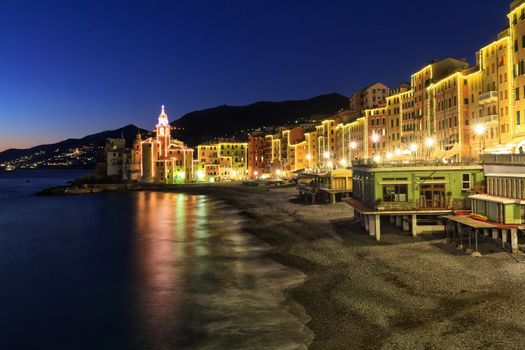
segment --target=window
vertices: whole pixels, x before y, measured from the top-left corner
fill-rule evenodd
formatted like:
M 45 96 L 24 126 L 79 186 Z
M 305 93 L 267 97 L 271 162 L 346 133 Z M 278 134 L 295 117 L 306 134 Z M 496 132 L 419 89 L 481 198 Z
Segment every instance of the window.
M 469 190 L 472 188 L 471 183 L 471 174 L 467 173 L 463 173 L 465 174 L 462 174 L 462 190 Z
M 520 89 L 518 86 L 515 90 L 515 99 L 517 102 L 520 98 Z
M 400 184 L 396 185 L 383 185 L 383 201 L 386 202 L 406 202 L 408 199 L 408 185 L 404 184 Z
M 520 111 L 517 111 L 516 114 L 516 123 L 517 125 L 521 125 L 521 120 Z

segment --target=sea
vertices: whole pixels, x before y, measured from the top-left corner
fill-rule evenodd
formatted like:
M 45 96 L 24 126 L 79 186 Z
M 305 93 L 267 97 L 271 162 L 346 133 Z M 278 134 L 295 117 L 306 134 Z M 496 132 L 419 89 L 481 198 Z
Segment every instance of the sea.
M 83 175 L 86 171 L 17 170 L 0 173 L 0 349 L 305 349 L 314 337 L 305 324 L 307 316 L 301 306 L 290 300 L 283 291 L 304 282 L 305 275 L 266 258 L 269 247 L 242 230 L 246 223 L 238 210 L 208 196 L 154 192 L 113 192 L 83 195 L 46 197 L 33 195 L 43 188 L 64 184 Z

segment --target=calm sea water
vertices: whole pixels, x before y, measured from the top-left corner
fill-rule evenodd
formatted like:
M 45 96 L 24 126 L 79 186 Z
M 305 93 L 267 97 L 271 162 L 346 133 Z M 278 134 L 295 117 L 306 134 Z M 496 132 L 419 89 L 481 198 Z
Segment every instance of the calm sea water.
M 237 211 L 207 197 L 170 193 L 140 192 L 57 197 L 38 197 L 30 195 L 43 187 L 64 183 L 79 176 L 81 172 L 22 171 L 18 172 L 0 173 L 0 349 L 300 349 L 312 339 L 311 334 L 296 317 L 288 312 L 290 305 L 281 292 L 283 288 L 301 283 L 304 276 L 265 258 L 264 253 L 268 248 L 242 230 L 242 220 Z

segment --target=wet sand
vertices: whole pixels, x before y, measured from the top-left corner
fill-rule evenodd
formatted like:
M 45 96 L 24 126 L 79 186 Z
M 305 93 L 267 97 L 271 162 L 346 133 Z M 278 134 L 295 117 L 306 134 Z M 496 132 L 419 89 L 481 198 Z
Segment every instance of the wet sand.
M 350 219 L 352 212 L 347 204 L 325 205 L 305 205 L 296 201 L 297 191 L 293 188 L 268 189 L 229 184 L 177 186 L 176 191 L 210 195 L 239 209 L 246 219 L 244 229 L 271 246 L 268 257 L 284 265 L 302 271 L 307 277 L 306 282 L 288 291 L 289 297 L 304 308 L 310 320 L 302 317 L 307 326 L 315 335 L 309 349 L 464 349 L 468 348 L 499 349 L 521 349 L 525 333 L 525 264 L 516 262 L 510 255 L 491 244 L 486 244 L 483 258 L 473 258 L 443 243 L 442 237 L 430 235 L 414 238 L 386 226 L 382 227 L 382 242 L 375 242 L 357 225 Z

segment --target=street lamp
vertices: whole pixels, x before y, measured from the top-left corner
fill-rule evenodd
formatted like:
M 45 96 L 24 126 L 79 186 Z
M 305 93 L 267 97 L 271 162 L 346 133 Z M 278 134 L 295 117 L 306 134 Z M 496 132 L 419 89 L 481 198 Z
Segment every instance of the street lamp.
M 350 163 L 354 157 L 354 154 L 353 154 L 357 147 L 357 143 L 354 141 L 352 141 L 349 143 L 350 153 L 349 155 Z
M 327 163 L 327 167 L 331 169 L 333 168 L 333 162 L 332 161 L 328 161 Z
M 390 160 L 393 158 L 393 153 L 389 152 L 387 154 L 386 152 L 386 157 L 389 161 Z
M 346 167 L 347 163 L 347 160 L 343 158 L 344 159 L 341 159 L 339 163 L 342 167 Z
M 332 163 L 328 160 L 331 158 L 331 153 L 327 151 L 326 150 L 323 154 L 323 158 L 325 159 L 325 167 L 330 167 L 329 163 Z
M 399 148 L 395 150 L 395 155 L 397 156 L 401 156 L 402 154 L 402 152 Z
M 425 141 L 425 144 L 427 148 L 428 152 L 428 156 L 430 159 L 431 154 L 431 150 L 435 143 L 434 139 L 432 137 L 428 137 Z
M 375 155 L 373 158 L 374 162 L 378 163 L 382 160 L 381 159 L 380 155 Z
M 485 134 L 486 130 L 485 126 L 482 124 L 476 124 L 474 130 L 475 134 L 479 137 L 479 155 L 481 155 L 482 151 L 482 138 Z
M 411 144 L 410 145 L 410 150 L 413 154 L 414 158 L 414 162 L 415 162 L 417 154 L 417 150 L 418 148 L 417 144 L 413 143 Z
M 308 168 L 310 169 L 311 154 L 307 153 L 309 154 L 306 154 L 306 159 L 308 163 Z

